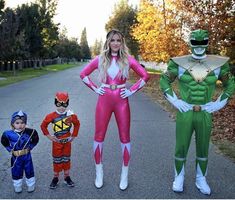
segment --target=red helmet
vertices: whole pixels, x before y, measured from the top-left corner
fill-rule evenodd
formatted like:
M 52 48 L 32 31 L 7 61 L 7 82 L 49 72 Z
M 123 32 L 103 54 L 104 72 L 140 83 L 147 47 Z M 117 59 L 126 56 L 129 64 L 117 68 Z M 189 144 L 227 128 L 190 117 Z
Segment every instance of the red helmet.
M 55 96 L 55 104 L 57 107 L 64 106 L 62 107 L 67 107 L 69 103 L 69 96 L 67 92 L 57 92 Z

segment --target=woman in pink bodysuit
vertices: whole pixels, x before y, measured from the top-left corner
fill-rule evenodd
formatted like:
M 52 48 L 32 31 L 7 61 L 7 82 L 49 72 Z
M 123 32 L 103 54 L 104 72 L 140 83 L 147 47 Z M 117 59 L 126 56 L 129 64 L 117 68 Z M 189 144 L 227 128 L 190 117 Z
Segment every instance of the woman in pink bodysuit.
M 107 34 L 106 39 L 102 53 L 91 61 L 82 71 L 80 75 L 81 78 L 86 85 L 99 95 L 99 96 L 96 108 L 95 123 L 94 150 L 94 155 L 96 167 L 96 173 L 95 186 L 100 189 L 103 185 L 103 176 L 102 153 L 102 147 L 109 121 L 111 117 L 112 113 L 114 113 L 117 122 L 122 151 L 123 160 L 120 184 L 119 186 L 121 190 L 125 190 L 128 186 L 128 169 L 130 157 L 130 109 L 128 99 L 128 97 L 135 93 L 145 85 L 149 78 L 148 74 L 142 66 L 132 57 L 128 53 L 123 34 L 119 31 L 114 29 Z M 129 89 L 126 88 L 126 83 L 129 73 L 130 68 L 136 72 L 141 78 Z M 99 79 L 102 84 L 98 87 L 92 82 L 89 76 L 97 68 L 99 72 Z

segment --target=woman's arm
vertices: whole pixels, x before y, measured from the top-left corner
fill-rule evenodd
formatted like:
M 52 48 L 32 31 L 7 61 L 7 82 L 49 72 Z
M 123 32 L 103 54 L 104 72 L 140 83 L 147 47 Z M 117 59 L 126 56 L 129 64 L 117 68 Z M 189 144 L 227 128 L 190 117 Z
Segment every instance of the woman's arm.
M 81 71 L 80 76 L 80 77 L 85 84 L 91 89 L 94 91 L 98 88 L 97 87 L 92 81 L 89 77 L 89 76 L 92 72 L 98 68 L 99 61 L 99 57 L 98 56 L 92 60 L 89 64 L 85 66 L 85 68 Z
M 144 67 L 141 66 L 137 61 L 137 60 L 132 57 L 130 57 L 128 58 L 130 67 L 135 73 L 137 73 L 140 78 L 136 83 L 131 86 L 130 91 L 134 93 L 141 89 L 147 82 L 149 79 L 150 78 Z
M 136 73 L 140 76 L 140 78 L 136 83 L 132 85 L 130 89 L 126 89 L 126 88 L 121 89 L 121 93 L 120 94 L 122 98 L 126 98 L 130 96 L 139 90 L 146 84 L 149 79 L 149 76 L 145 69 L 132 57 L 130 55 L 128 58 L 130 68 Z

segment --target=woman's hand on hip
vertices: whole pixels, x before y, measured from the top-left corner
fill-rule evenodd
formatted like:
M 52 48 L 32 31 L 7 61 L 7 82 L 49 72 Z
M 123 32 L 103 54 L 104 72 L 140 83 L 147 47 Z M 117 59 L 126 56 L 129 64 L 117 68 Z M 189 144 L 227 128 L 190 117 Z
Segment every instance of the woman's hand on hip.
M 126 98 L 132 95 L 134 92 L 129 90 L 130 89 L 124 88 L 122 88 L 120 94 L 121 98 L 125 99 Z
M 94 90 L 97 94 L 102 95 L 106 94 L 105 93 L 105 90 L 103 86 L 98 87 L 100 88 L 95 88 Z

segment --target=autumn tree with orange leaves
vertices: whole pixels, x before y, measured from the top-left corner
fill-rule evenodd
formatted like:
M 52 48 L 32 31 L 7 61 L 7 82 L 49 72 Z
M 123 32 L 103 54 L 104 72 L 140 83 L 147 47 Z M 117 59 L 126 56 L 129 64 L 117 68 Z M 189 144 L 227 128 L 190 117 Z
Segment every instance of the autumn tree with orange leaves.
M 180 20 L 180 15 L 176 11 L 175 1 L 171 0 L 160 1 L 156 2 L 149 0 L 140 0 L 140 6 L 139 11 L 137 14 L 137 22 L 132 28 L 132 34 L 136 40 L 140 43 L 140 54 L 143 60 L 153 61 L 160 62 L 167 62 L 170 57 L 181 55 L 188 53 L 188 48 L 187 44 L 184 39 L 185 35 L 184 27 Z
M 170 57 L 179 56 L 188 53 L 189 49 L 187 43 L 187 37 L 190 31 L 200 28 L 205 29 L 209 31 L 209 42 L 208 54 L 216 54 L 230 57 L 232 62 L 235 63 L 235 14 L 234 10 L 235 0 L 180 0 L 176 1 L 170 0 L 141 0 L 138 12 L 137 13 L 137 23 L 132 26 L 132 34 L 139 43 L 140 45 L 140 54 L 143 59 L 150 61 L 160 61 L 167 62 Z
M 235 47 L 235 0 L 207 0 L 201 1 L 203 0 L 179 0 L 176 5 L 176 9 L 184 13 L 184 16 L 188 16 L 184 20 L 185 26 L 192 30 L 199 28 L 205 29 L 209 31 L 209 44 L 208 53 L 214 54 L 218 54 L 230 57 L 230 59 L 235 65 L 235 53 L 234 55 Z

